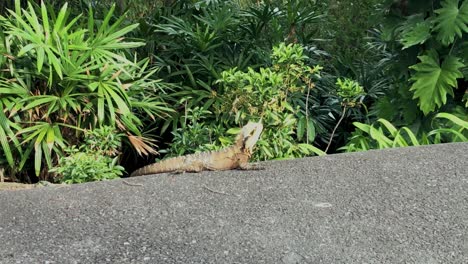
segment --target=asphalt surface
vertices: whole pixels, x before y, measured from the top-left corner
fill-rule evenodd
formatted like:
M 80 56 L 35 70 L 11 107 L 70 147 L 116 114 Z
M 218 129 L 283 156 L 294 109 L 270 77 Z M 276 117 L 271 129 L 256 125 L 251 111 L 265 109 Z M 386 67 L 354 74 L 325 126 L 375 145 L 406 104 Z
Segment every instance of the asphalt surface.
M 277 263 L 468 263 L 468 143 L 407 148 L 262 163 L 266 170 L 211 172 L 189 174 L 146 176 L 123 180 L 85 184 L 66 187 L 49 187 L 38 189 L 0 192 L 0 263 Z

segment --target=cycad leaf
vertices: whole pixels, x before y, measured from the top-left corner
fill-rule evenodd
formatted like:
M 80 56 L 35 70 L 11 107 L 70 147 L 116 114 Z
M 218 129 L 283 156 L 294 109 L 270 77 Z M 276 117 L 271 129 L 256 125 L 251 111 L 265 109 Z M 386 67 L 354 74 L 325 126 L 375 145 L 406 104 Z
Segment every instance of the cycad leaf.
M 462 32 L 468 32 L 468 1 L 464 0 L 459 10 L 459 4 L 459 0 L 446 0 L 442 2 L 442 8 L 436 10 L 434 12 L 438 14 L 435 20 L 436 25 L 434 29 L 438 32 L 437 38 L 442 44 L 447 45 L 453 43 L 456 35 L 462 38 Z
M 464 77 L 459 69 L 464 66 L 457 57 L 451 56 L 447 56 L 440 66 L 439 57 L 435 50 L 430 50 L 427 55 L 419 56 L 418 57 L 421 62 L 410 67 L 417 72 L 410 78 L 414 82 L 410 89 L 414 94 L 413 98 L 419 98 L 419 108 L 426 114 L 445 104 L 447 99 L 447 94 L 453 95 L 453 88 L 457 88 L 457 78 Z
M 408 18 L 408 19 L 401 28 L 402 32 L 401 33 L 401 37 L 400 41 L 403 45 L 403 49 L 405 49 L 415 45 L 422 44 L 431 36 L 430 29 L 431 31 L 431 23 L 423 18 L 422 15 L 415 15 Z

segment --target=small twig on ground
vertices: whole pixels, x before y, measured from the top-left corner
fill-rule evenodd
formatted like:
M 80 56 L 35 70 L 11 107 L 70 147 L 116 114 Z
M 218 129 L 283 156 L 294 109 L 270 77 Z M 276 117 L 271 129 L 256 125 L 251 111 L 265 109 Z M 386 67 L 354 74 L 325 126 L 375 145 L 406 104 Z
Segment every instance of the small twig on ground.
M 211 192 L 224 195 L 231 195 L 223 192 L 222 192 L 211 189 L 205 185 L 204 184 L 203 188 Z
M 143 186 L 143 184 L 137 183 L 131 183 L 124 180 L 122 182 L 127 185 L 132 186 Z

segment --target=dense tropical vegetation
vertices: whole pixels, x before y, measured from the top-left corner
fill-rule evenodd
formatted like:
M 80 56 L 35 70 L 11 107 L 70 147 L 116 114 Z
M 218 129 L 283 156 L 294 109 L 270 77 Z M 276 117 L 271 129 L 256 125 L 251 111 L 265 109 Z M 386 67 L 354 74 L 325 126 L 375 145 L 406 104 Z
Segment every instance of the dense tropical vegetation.
M 261 120 L 266 126 L 253 160 L 281 159 L 340 152 L 415 145 L 468 141 L 468 0 L 388 0 L 326 1 L 304 0 L 282 1 L 235 0 L 129 1 L 88 0 L 52 1 L 14 0 L 0 3 L 0 157 L 0 165 L 8 179 L 29 182 L 44 180 L 72 183 L 116 178 L 155 159 L 220 148 L 230 144 L 237 129 L 250 120 Z

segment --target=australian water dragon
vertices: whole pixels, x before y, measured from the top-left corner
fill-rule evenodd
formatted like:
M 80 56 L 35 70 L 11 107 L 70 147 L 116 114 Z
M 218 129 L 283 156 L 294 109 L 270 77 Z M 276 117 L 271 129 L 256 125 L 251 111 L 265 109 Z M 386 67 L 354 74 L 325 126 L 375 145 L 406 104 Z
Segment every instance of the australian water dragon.
M 205 170 L 211 170 L 215 171 L 220 170 L 243 169 L 249 169 L 254 168 L 247 162 L 253 153 L 253 149 L 258 140 L 263 129 L 262 123 L 248 122 L 241 130 L 237 136 L 234 145 L 218 151 L 204 152 L 166 159 L 160 162 L 148 165 L 137 170 L 132 173 L 131 177 L 135 176 L 171 172 L 199 172 Z

